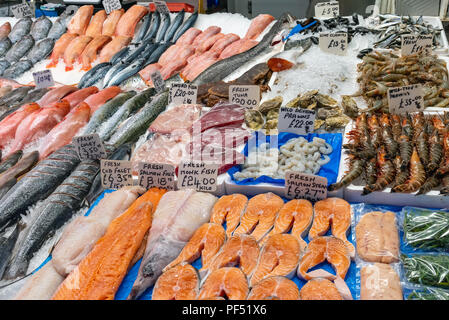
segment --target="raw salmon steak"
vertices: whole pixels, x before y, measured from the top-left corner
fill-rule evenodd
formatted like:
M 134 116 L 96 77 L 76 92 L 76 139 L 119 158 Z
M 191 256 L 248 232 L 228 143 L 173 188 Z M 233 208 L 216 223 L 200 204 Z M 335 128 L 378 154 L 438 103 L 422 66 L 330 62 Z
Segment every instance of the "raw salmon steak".
M 217 201 L 213 209 L 211 219 L 210 221 L 214 223 L 221 224 L 226 223 L 226 233 L 227 237 L 231 237 L 233 232 L 238 225 L 241 217 L 246 207 L 248 200 L 246 196 L 241 194 L 224 195 Z
M 339 198 L 327 198 L 327 199 L 316 202 L 314 207 L 315 213 L 313 224 L 309 232 L 309 241 L 317 237 L 325 235 L 331 226 L 332 235 L 344 241 L 348 248 L 351 257 L 354 257 L 355 253 L 355 248 L 347 239 L 346 235 L 351 225 L 351 208 L 348 202 Z
M 289 234 L 277 234 L 270 237 L 266 242 L 261 251 L 256 268 L 251 278 L 250 283 L 252 287 L 265 278 L 276 276 L 285 276 L 291 278 L 294 274 L 298 265 L 301 253 L 299 242 L 295 237 Z
M 318 277 L 328 278 L 334 280 L 337 276 L 344 280 L 351 263 L 349 252 L 345 244 L 341 239 L 334 237 L 318 237 L 309 242 L 299 264 L 297 275 L 301 278 L 307 280 Z M 325 261 L 331 264 L 336 272 L 336 276 L 322 269 L 315 270 L 310 272 L 306 272 L 310 269 L 316 266 Z
M 274 277 L 269 277 L 261 281 L 257 284 L 253 286 L 248 296 L 248 300 L 299 300 L 299 290 L 296 284 L 291 280 L 285 277 L 281 276 L 272 276 Z
M 151 225 L 153 212 L 162 196 L 166 191 L 162 189 L 152 188 L 134 202 L 128 210 L 112 221 L 103 237 L 99 239 L 97 243 L 93 249 L 69 275 L 57 290 L 53 297 L 54 300 L 112 300 L 124 277 L 132 260 L 140 246 L 144 237 Z
M 222 297 L 229 300 L 245 300 L 248 294 L 248 282 L 245 274 L 240 269 L 231 267 L 225 267 L 212 272 L 206 279 L 200 290 L 198 297 L 198 299 L 203 299 L 217 297 Z
M 308 244 L 302 239 L 311 224 L 313 219 L 313 206 L 308 200 L 298 199 L 294 199 L 284 204 L 279 213 L 274 224 L 274 227 L 267 236 L 262 239 L 263 244 L 271 235 L 283 233 L 287 233 L 291 231 L 291 235 L 295 236 L 298 239 L 302 252 Z
M 148 9 L 146 7 L 139 5 L 134 5 L 125 12 L 125 13 L 120 19 L 116 27 L 115 32 L 115 36 L 120 36 L 133 37 L 135 28 L 138 22 L 148 13 Z
M 301 288 L 300 295 L 300 300 L 344 300 L 337 288 L 335 284 L 331 281 L 327 279 L 321 278 L 317 278 L 309 281 Z
M 192 237 L 183 249 L 177 258 L 164 268 L 163 272 L 165 272 L 171 268 L 183 262 L 191 263 L 201 256 L 203 268 L 208 268 L 212 259 L 216 254 L 224 243 L 226 238 L 225 231 L 221 225 L 213 223 L 206 223 L 197 229 Z
M 393 263 L 399 261 L 399 236 L 395 214 L 391 212 L 371 212 L 364 215 L 360 220 L 355 228 L 357 252 L 362 259 L 368 262 Z
M 196 269 L 189 264 L 185 263 L 181 263 L 162 274 L 157 281 L 153 289 L 152 300 L 195 300 L 199 292 L 199 277 Z
M 362 267 L 360 274 L 361 287 L 360 292 L 360 300 L 403 300 L 403 294 L 400 279 L 396 271 L 389 264 L 379 263 L 374 263 L 374 264 Z
M 204 275 L 209 272 L 209 273 L 226 266 L 238 266 L 249 278 L 256 266 L 260 250 L 257 242 L 254 237 L 247 235 L 235 235 L 228 239 L 226 243 L 224 244 L 211 263 L 208 269 L 204 268 L 200 269 L 200 274 Z
M 280 197 L 272 193 L 266 193 L 254 196 L 253 198 L 249 200 L 246 210 L 241 219 L 240 224 L 234 232 L 235 235 L 242 234 L 249 234 L 255 237 L 257 241 L 261 240 L 269 231 L 273 226 L 277 215 L 284 203 Z
M 91 5 L 84 5 L 79 8 L 68 24 L 67 28 L 68 32 L 68 33 L 75 34 L 84 35 L 91 19 L 93 13 L 94 7 Z
M 110 13 L 106 19 L 103 24 L 102 31 L 102 35 L 110 36 L 110 37 L 114 36 L 116 27 L 120 19 L 124 13 L 124 9 L 120 9 L 118 10 L 114 10 Z

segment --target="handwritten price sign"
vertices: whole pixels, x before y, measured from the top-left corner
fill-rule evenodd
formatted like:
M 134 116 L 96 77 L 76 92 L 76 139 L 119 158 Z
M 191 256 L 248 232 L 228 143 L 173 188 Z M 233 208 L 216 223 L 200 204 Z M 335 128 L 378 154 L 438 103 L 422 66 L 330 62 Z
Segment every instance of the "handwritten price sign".
M 394 113 L 399 114 L 413 112 L 422 111 L 424 108 L 424 94 L 422 85 L 418 84 L 406 86 L 391 88 L 387 91 L 389 108 L 390 113 Z
M 11 7 L 11 10 L 15 18 L 19 19 L 28 17 L 32 17 L 32 12 L 30 6 L 26 3 L 20 3 L 22 4 L 18 4 Z
M 237 104 L 243 107 L 253 108 L 259 105 L 260 99 L 260 87 L 256 85 L 230 85 L 229 88 L 229 94 L 230 102 Z
M 315 5 L 315 17 L 320 18 L 333 18 L 339 16 L 339 2 L 337 1 L 333 1 L 329 2 L 325 2 L 319 3 Z
M 292 199 L 305 199 L 311 201 L 316 201 L 321 200 L 327 198 L 327 179 L 324 177 L 314 175 L 288 171 L 285 176 L 285 197 Z
M 338 32 L 336 33 L 320 33 L 319 40 L 319 46 L 322 51 L 338 55 L 345 55 L 347 50 L 348 40 L 347 33 L 343 32 Z
M 150 75 L 150 77 L 153 83 L 154 87 L 158 93 L 164 91 L 166 87 L 165 86 L 165 82 L 160 72 L 158 71 L 156 71 Z
M 121 4 L 119 0 L 104 0 L 103 3 L 103 7 L 104 7 L 107 14 L 110 14 L 112 11 L 121 9 L 122 8 Z
M 107 156 L 104 146 L 98 134 L 89 134 L 91 135 L 79 136 L 73 138 L 73 143 L 81 160 L 94 159 L 101 159 Z
M 125 186 L 129 186 L 133 185 L 132 173 L 131 168 L 131 162 L 122 160 L 101 160 L 101 177 L 102 185 L 104 189 L 119 189 Z
M 161 14 L 169 14 L 170 12 L 167 5 L 165 1 L 153 1 L 153 2 L 155 5 L 157 11 Z
M 45 70 L 41 71 L 35 72 L 33 74 L 34 81 L 37 88 L 45 88 L 50 87 L 54 85 L 54 81 L 50 70 Z
M 197 98 L 198 86 L 196 85 L 184 83 L 172 83 L 170 89 L 170 98 L 169 102 L 177 104 L 197 104 Z
M 431 55 L 432 53 L 433 39 L 433 35 L 403 35 L 401 39 L 401 55 L 404 56 L 422 52 L 427 55 Z
M 208 164 L 201 162 L 182 162 L 178 168 L 178 189 L 187 189 L 185 188 L 195 189 L 198 191 L 213 192 L 217 190 L 217 185 L 218 165 L 214 164 Z
M 144 163 L 139 163 L 138 166 L 139 181 L 139 185 L 147 189 L 154 187 L 163 188 L 169 190 L 174 190 L 174 179 L 175 171 L 173 166 L 166 164 Z
M 315 115 L 315 111 L 299 108 L 293 108 L 281 107 L 280 109 L 278 121 L 278 132 L 288 132 L 297 134 L 302 135 L 306 135 L 314 131 Z

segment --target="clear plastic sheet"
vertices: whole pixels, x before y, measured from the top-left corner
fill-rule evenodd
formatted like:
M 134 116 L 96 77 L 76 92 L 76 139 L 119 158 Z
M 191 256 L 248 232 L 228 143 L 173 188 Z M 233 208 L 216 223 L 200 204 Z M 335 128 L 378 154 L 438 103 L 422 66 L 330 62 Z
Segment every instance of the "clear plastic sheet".
M 403 300 L 402 286 L 398 272 L 398 265 L 393 264 L 377 263 L 370 264 L 362 263 L 360 266 L 360 300 Z
M 423 287 L 418 289 L 414 288 L 405 288 L 404 293 L 407 300 L 449 300 L 449 292 L 448 290 L 432 287 Z
M 449 289 L 449 255 L 440 253 L 430 253 L 426 254 L 411 254 L 407 255 L 405 254 L 401 255 L 402 268 L 403 274 L 403 281 L 415 285 L 419 285 L 432 286 Z

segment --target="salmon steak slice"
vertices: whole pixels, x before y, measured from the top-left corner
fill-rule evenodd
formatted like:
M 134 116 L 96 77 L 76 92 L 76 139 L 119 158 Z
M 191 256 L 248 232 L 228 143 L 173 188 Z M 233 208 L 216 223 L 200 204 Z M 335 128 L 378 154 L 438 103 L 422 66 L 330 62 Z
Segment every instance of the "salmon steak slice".
M 296 284 L 291 280 L 285 277 L 281 276 L 275 276 L 264 279 L 257 284 L 253 286 L 248 296 L 248 300 L 299 300 L 299 290 Z
M 241 219 L 240 224 L 233 234 L 249 234 L 255 237 L 257 241 L 261 240 L 269 231 L 273 226 L 277 215 L 284 203 L 280 197 L 272 193 L 266 193 L 257 195 L 249 200 L 246 210 Z
M 301 288 L 300 295 L 300 300 L 344 300 L 337 288 L 335 284 L 331 281 L 327 279 L 321 278 L 317 278 L 309 281 Z
M 286 276 L 291 278 L 294 274 L 298 265 L 301 253 L 299 242 L 295 237 L 289 234 L 277 234 L 270 237 L 266 242 L 262 250 L 255 270 L 250 282 L 252 287 L 265 278 L 273 276 Z
M 182 250 L 178 257 L 163 269 L 163 273 L 169 269 L 181 263 L 186 262 L 191 263 L 201 256 L 203 268 L 208 268 L 212 259 L 217 253 L 225 241 L 226 237 L 224 228 L 221 225 L 213 223 L 206 223 L 197 229 L 192 237 L 187 244 Z
M 213 223 L 222 224 L 226 222 L 226 235 L 230 237 L 238 225 L 241 217 L 246 207 L 248 200 L 246 196 L 241 194 L 234 194 L 230 195 L 222 196 L 215 204 L 212 212 L 211 221 Z
M 199 292 L 199 277 L 196 269 L 187 263 L 182 263 L 177 265 L 161 275 L 158 279 L 153 289 L 152 300 L 195 300 Z
M 316 202 L 314 207 L 315 213 L 313 224 L 309 232 L 309 241 L 317 237 L 325 235 L 331 226 L 332 235 L 344 241 L 347 246 L 352 258 L 355 256 L 355 248 L 347 239 L 346 235 L 351 225 L 351 208 L 348 202 L 339 198 L 329 198 Z
M 247 278 L 243 271 L 237 268 L 231 267 L 226 267 L 213 271 L 206 279 L 200 290 L 198 297 L 198 299 L 210 299 L 213 297 L 222 297 L 229 300 L 242 300 L 246 299 L 249 290 Z
M 273 228 L 268 235 L 263 238 L 261 243 L 265 243 L 268 238 L 273 235 L 283 233 L 287 233 L 291 231 L 291 235 L 295 236 L 298 239 L 302 252 L 307 245 L 303 237 L 313 221 L 313 207 L 310 201 L 301 199 L 294 199 L 284 204 L 278 214 Z
M 211 263 L 208 269 L 204 268 L 204 267 L 200 269 L 200 274 L 207 274 L 208 272 L 212 272 L 223 267 L 230 266 L 238 266 L 247 276 L 251 275 L 256 266 L 260 251 L 259 246 L 254 237 L 247 235 L 235 235 L 228 239 L 228 241 L 224 244 Z
M 309 242 L 299 264 L 297 275 L 301 278 L 307 280 L 318 277 L 327 278 L 333 280 L 338 277 L 344 280 L 351 263 L 349 252 L 345 244 L 342 240 L 335 237 L 318 237 Z M 310 269 L 316 266 L 325 261 L 326 261 L 332 265 L 336 273 L 336 276 L 322 269 L 315 270 L 310 272 L 306 272 Z

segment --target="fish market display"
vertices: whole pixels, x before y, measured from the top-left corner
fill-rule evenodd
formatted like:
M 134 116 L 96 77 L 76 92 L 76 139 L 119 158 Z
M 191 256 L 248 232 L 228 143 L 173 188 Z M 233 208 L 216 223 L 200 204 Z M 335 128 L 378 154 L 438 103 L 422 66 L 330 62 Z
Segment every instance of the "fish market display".
M 403 300 L 402 289 L 399 277 L 397 273 L 389 264 L 380 263 L 376 263 L 371 265 L 365 266 L 360 270 L 361 285 L 360 300 Z
M 249 300 L 299 300 L 299 290 L 296 284 L 292 281 L 287 278 L 280 276 L 272 276 L 274 277 L 269 277 L 257 283 L 256 285 L 252 286 L 251 290 L 247 298 Z
M 204 299 L 216 297 L 225 296 L 230 300 L 243 300 L 247 297 L 249 289 L 248 282 L 244 273 L 240 269 L 231 267 L 226 267 L 217 270 L 210 274 L 206 279 L 199 292 L 198 299 Z
M 160 276 L 155 285 L 152 296 L 152 300 L 195 300 L 199 291 L 199 277 L 195 268 L 193 268 L 190 264 L 182 263 L 175 266 Z
M 234 194 L 230 195 L 222 196 L 215 204 L 213 208 L 211 217 L 210 222 L 220 224 L 226 223 L 226 235 L 229 239 L 238 225 L 240 221 L 241 217 L 247 206 L 248 200 L 246 196 L 241 194 Z

